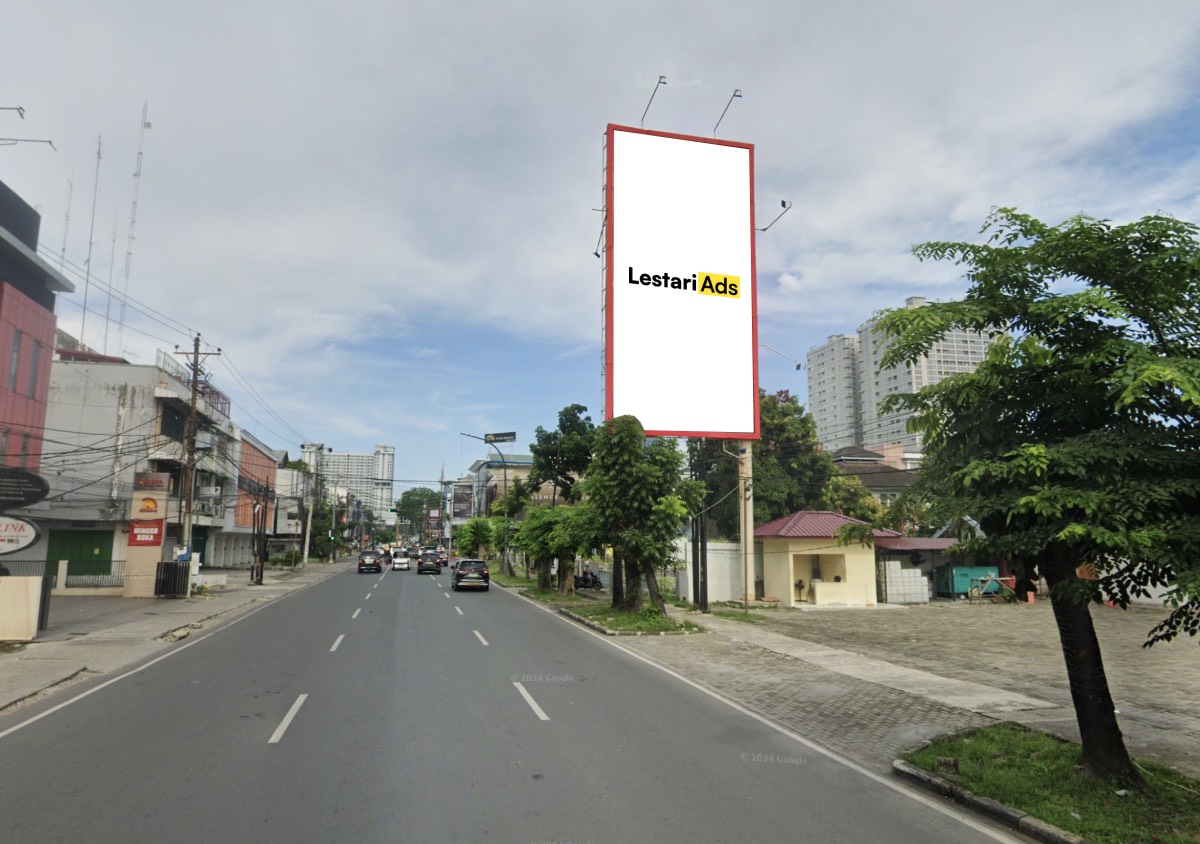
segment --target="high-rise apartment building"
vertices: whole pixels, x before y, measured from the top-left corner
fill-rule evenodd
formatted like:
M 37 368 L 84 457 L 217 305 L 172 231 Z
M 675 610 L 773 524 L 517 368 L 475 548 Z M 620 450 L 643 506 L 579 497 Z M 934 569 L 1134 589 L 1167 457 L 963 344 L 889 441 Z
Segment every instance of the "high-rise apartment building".
M 911 415 L 906 409 L 882 415 L 881 406 L 888 394 L 912 393 L 956 373 L 974 371 L 982 361 L 991 342 L 986 334 L 954 329 L 931 348 L 928 354 L 914 364 L 903 364 L 880 371 L 880 363 L 887 348 L 885 339 L 876 333 L 876 320 L 870 320 L 859 327 L 857 335 L 834 335 L 824 344 L 809 351 L 807 358 L 808 374 L 808 406 L 817 426 L 818 440 L 826 450 L 833 451 L 846 446 L 860 446 L 870 449 L 894 444 L 919 450 L 922 444 L 920 435 L 908 432 L 907 423 Z M 927 301 L 921 297 L 908 297 L 905 308 L 923 307 Z M 847 385 L 852 378 L 854 389 Z
M 808 410 L 816 422 L 819 440 L 826 451 L 833 451 L 846 446 L 861 445 L 862 425 L 862 413 L 859 392 L 859 337 L 853 334 L 831 335 L 825 344 L 810 350 L 805 358 L 808 375 Z
M 373 453 L 366 454 L 326 451 L 321 443 L 302 445 L 303 458 L 314 472 L 319 471 L 322 483 L 327 489 L 342 488 L 346 489 L 373 511 L 377 517 L 382 517 L 393 504 L 392 496 L 395 450 L 392 446 L 377 444 Z

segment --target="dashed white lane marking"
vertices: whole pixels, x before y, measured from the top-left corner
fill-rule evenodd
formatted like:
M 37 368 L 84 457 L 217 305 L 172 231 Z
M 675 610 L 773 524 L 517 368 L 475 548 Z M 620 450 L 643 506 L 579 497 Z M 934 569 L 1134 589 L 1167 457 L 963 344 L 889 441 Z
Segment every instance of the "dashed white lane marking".
M 300 708 L 308 697 L 306 693 L 300 694 L 268 741 L 268 743 L 278 743 L 281 739 Z
M 514 681 L 513 684 L 517 690 L 539 719 L 539 720 L 546 721 L 550 720 L 548 715 L 544 711 L 525 688 L 521 682 Z
M 351 615 L 352 620 L 357 618 L 361 612 L 361 608 L 357 608 L 359 609 L 356 609 L 352 616 Z
M 484 646 L 488 646 L 489 644 L 487 641 L 478 630 L 474 630 L 473 633 Z
M 364 600 L 368 600 L 371 598 L 371 594 L 373 593 L 367 593 Z
M 460 607 L 456 606 L 454 608 L 459 615 L 463 615 L 463 612 Z
M 345 639 L 345 634 L 340 634 L 335 641 L 331 647 L 330 650 L 331 653 L 336 651 L 341 643 Z

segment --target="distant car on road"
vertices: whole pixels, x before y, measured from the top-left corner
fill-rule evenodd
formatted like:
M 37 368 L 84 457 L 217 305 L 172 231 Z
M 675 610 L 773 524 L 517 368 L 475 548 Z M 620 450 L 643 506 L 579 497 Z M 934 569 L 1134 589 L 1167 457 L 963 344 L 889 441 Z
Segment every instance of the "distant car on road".
M 358 573 L 362 573 L 370 571 L 382 573 L 384 561 L 381 555 L 374 551 L 364 551 L 359 554 L 358 561 Z
M 416 570 L 418 574 L 425 573 L 439 574 L 441 570 L 440 566 L 435 555 L 430 555 L 422 554 L 417 566 Z
M 490 587 L 490 572 L 486 562 L 482 560 L 468 559 L 458 560 L 453 570 L 452 579 L 452 589 L 456 591 L 467 588 L 480 588 L 487 592 Z
M 392 569 L 406 571 L 410 570 L 410 561 L 407 555 L 402 550 L 397 550 L 393 553 L 392 560 Z

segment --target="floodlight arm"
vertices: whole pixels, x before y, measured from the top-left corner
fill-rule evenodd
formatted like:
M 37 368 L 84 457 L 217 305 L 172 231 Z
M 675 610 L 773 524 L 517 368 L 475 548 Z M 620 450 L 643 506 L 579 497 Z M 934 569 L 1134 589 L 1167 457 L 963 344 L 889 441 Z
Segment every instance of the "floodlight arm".
M 804 364 L 797 360 L 764 343 L 760 343 L 759 348 L 765 348 L 787 359 L 795 364 L 795 369 L 800 370 L 804 368 Z
M 777 222 L 792 206 L 792 202 L 787 200 L 782 200 L 781 203 L 783 210 L 774 220 L 765 227 L 755 229 L 758 231 L 765 232 Z
M 734 98 L 741 98 L 742 94 L 740 89 L 735 89 L 721 114 L 721 115 L 714 127 L 713 134 L 715 139 L 718 128 L 729 108 Z
M 652 92 L 651 96 L 643 113 L 641 120 L 639 124 L 640 128 L 644 128 L 644 119 L 652 103 L 659 86 L 667 84 L 666 76 L 659 75 L 658 80 Z
M 0 138 L 0 146 L 14 145 L 20 143 L 37 143 L 49 145 L 51 149 L 57 152 L 52 140 L 44 139 L 12 138 Z

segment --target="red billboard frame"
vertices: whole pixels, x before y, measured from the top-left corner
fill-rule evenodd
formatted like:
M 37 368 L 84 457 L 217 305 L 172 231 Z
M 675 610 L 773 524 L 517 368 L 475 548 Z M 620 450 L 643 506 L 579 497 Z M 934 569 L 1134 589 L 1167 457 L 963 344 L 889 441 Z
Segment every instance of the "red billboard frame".
M 747 150 L 749 158 L 749 192 L 751 292 L 752 394 L 753 431 L 744 432 L 685 431 L 681 430 L 645 430 L 646 436 L 690 437 L 715 439 L 760 440 L 759 375 L 758 371 L 757 286 L 754 176 L 754 144 L 643 129 L 608 123 L 606 133 L 605 206 L 605 351 L 605 419 L 613 419 L 614 356 L 613 351 L 614 311 L 614 265 L 612 259 L 616 223 L 614 199 L 614 136 L 616 132 L 625 132 L 743 149 Z

